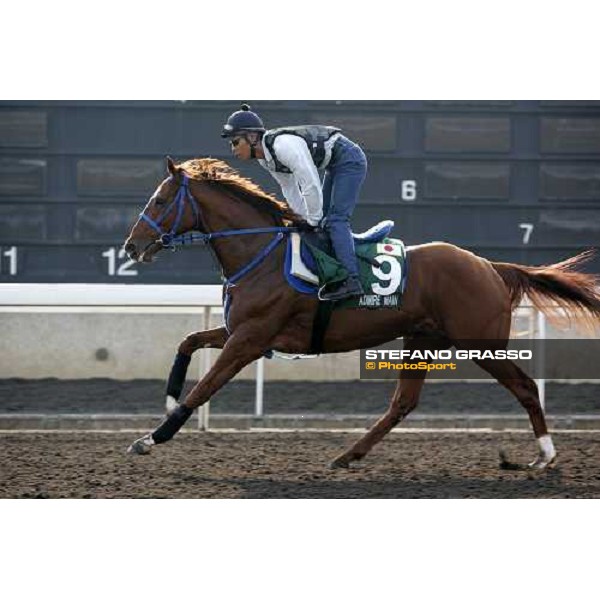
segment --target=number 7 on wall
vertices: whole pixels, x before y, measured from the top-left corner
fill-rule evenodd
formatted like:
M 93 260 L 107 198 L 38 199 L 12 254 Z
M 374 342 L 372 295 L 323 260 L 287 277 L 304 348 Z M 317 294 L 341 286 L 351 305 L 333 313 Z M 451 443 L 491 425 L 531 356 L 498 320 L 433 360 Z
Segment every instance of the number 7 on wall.
M 532 233 L 534 229 L 534 224 L 530 223 L 520 223 L 519 228 L 524 230 L 522 242 L 526 245 L 529 244 L 530 239 Z

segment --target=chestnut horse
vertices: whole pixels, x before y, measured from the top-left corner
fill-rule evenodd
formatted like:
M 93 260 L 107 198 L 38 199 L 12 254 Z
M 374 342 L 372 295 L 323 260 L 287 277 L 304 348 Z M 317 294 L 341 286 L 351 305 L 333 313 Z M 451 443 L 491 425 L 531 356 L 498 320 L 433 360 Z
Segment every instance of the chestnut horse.
M 180 344 L 178 358 L 184 362 L 176 367 L 181 386 L 191 354 L 197 349 L 210 347 L 223 349 L 211 369 L 153 432 L 135 441 L 128 449 L 129 453 L 147 454 L 153 445 L 169 441 L 197 407 L 201 406 L 244 367 L 271 350 L 294 354 L 308 354 L 318 301 L 315 296 L 300 293 L 287 284 L 283 271 L 285 244 L 278 242 L 290 232 L 306 225 L 289 207 L 241 176 L 222 161 L 211 159 L 194 159 L 177 165 L 167 156 L 168 177 L 156 188 L 123 246 L 131 258 L 141 263 L 151 262 L 157 252 L 188 235 L 207 242 L 221 264 L 228 313 L 227 326 L 191 334 Z M 446 349 L 469 340 L 487 340 L 492 348 L 507 348 L 512 312 L 525 293 L 540 310 L 547 310 L 545 300 L 555 301 L 570 314 L 581 313 L 596 323 L 600 317 L 600 294 L 596 291 L 597 277 L 574 270 L 587 257 L 585 253 L 552 266 L 534 267 L 488 261 L 449 243 L 431 243 L 407 248 L 409 271 L 401 306 L 374 310 L 341 308 L 334 310 L 323 340 L 323 353 L 345 352 L 375 346 L 403 336 L 406 350 Z M 556 457 L 534 381 L 511 361 L 483 360 L 474 361 L 507 388 L 527 411 L 537 442 L 537 457 L 528 467 L 544 470 Z M 426 371 L 412 371 L 409 379 L 401 376 L 386 413 L 361 438 L 332 462 L 332 467 L 345 467 L 362 457 L 417 406 Z

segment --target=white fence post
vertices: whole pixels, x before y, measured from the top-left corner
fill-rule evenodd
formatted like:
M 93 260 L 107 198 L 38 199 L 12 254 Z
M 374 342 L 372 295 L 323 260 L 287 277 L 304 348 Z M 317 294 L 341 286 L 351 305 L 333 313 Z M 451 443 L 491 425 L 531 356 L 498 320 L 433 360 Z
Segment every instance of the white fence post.
M 255 412 L 254 416 L 258 418 L 263 417 L 263 400 L 264 378 L 264 364 L 265 358 L 261 357 L 256 363 L 256 383 L 255 406 Z
M 532 375 L 538 387 L 539 400 L 543 411 L 545 412 L 545 379 L 544 375 L 545 367 L 545 342 L 547 333 L 546 326 L 546 318 L 544 313 L 531 304 L 519 306 L 516 314 L 527 318 L 527 329 L 524 331 L 517 331 L 516 334 L 517 339 L 525 336 L 534 343 L 533 371 Z
M 211 356 L 212 352 L 210 348 L 202 348 L 199 363 L 199 378 L 202 379 L 207 374 L 211 367 Z M 208 430 L 209 426 L 210 404 L 210 400 L 198 408 L 198 429 L 202 431 Z M 205 306 L 204 309 L 203 329 L 206 330 L 210 328 L 211 322 L 211 306 Z
M 538 342 L 538 346 L 542 350 L 536 354 L 536 373 L 538 377 L 536 381 L 538 387 L 539 399 L 542 409 L 545 413 L 545 379 L 544 375 L 545 363 L 545 356 L 546 324 L 546 318 L 543 312 L 539 310 L 536 310 L 536 327 L 537 339 L 542 340 Z

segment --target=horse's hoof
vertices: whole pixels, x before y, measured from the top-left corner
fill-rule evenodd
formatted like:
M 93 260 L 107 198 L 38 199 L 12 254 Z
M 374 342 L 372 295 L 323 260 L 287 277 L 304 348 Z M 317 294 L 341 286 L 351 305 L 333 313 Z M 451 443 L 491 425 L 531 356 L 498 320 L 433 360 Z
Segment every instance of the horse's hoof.
M 499 452 L 500 463 L 499 465 L 500 469 L 505 470 L 523 470 L 525 469 L 524 465 L 510 461 L 505 450 L 501 449 Z
M 533 462 L 529 463 L 528 468 L 530 471 L 539 472 L 543 471 L 554 466 L 555 466 L 556 460 L 557 455 L 555 454 L 552 458 L 548 459 L 547 457 L 537 457 Z
M 345 468 L 345 469 L 349 468 L 350 464 L 350 462 L 347 458 L 343 457 L 339 457 L 332 461 L 329 465 L 330 469 L 340 469 Z
M 531 473 L 538 473 L 544 471 L 545 469 L 555 466 L 556 454 L 551 457 L 540 455 L 533 461 L 531 463 L 525 464 L 511 462 L 508 458 L 506 453 L 504 450 L 500 450 L 500 468 L 504 470 L 511 470 L 528 471 Z
M 127 450 L 127 454 L 135 454 L 142 455 L 149 454 L 154 443 L 151 434 L 147 434 L 147 435 L 137 440 L 130 445 Z

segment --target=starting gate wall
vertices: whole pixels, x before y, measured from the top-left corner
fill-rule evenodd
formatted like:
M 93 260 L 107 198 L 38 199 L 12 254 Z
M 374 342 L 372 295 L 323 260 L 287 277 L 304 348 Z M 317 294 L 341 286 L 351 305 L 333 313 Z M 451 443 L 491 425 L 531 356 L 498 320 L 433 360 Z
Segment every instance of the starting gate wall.
M 306 123 L 323 123 L 341 126 L 347 135 L 364 146 L 369 162 L 369 171 L 352 224 L 357 232 L 386 217 L 396 221 L 395 235 L 410 244 L 439 240 L 458 244 L 490 259 L 532 264 L 555 262 L 588 247 L 598 245 L 600 238 L 600 101 L 250 101 L 269 127 Z M 281 195 L 273 179 L 257 165 L 232 160 L 227 144 L 219 135 L 223 121 L 240 103 L 232 101 L 1 101 L 0 106 L 0 281 L 5 283 L 38 282 L 218 284 L 218 273 L 209 254 L 196 247 L 165 256 L 150 268 L 130 264 L 120 248 L 130 226 L 165 172 L 164 155 L 169 154 L 179 161 L 203 155 L 225 159 L 268 190 Z M 599 259 L 587 268 L 600 272 Z

